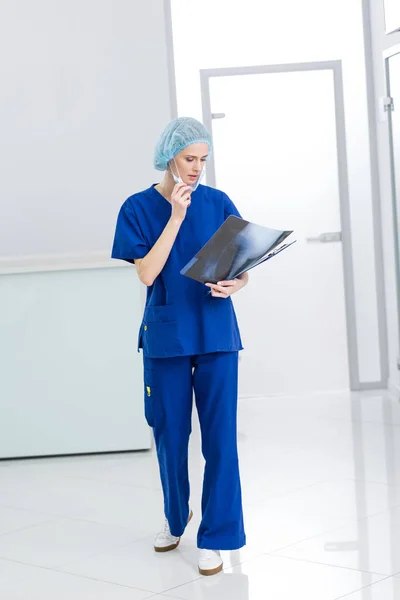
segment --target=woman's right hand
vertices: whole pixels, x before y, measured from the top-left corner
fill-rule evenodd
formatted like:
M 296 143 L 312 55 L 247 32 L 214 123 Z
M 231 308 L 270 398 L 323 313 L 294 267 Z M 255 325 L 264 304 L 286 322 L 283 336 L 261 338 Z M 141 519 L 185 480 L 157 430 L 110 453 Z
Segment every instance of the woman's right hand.
M 177 183 L 174 188 L 171 195 L 171 201 L 172 209 L 171 218 L 183 222 L 186 216 L 187 209 L 191 203 L 191 198 L 192 188 L 184 183 Z

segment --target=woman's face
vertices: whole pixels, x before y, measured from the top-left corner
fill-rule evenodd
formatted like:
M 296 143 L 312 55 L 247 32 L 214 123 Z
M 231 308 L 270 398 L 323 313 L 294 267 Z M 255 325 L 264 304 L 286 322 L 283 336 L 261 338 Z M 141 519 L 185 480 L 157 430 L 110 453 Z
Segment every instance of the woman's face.
M 176 176 L 180 176 L 184 183 L 188 185 L 194 185 L 204 167 L 209 150 L 207 143 L 197 143 L 189 146 L 176 155 L 175 159 L 171 161 L 170 168 Z

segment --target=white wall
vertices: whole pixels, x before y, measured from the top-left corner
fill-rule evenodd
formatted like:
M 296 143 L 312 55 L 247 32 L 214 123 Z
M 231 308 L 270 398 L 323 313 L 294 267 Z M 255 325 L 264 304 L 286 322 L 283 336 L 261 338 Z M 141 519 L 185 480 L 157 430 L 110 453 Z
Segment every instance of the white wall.
M 390 383 L 392 387 L 396 385 L 400 393 L 400 379 L 396 364 L 399 353 L 398 322 L 396 292 L 395 253 L 393 230 L 392 196 L 390 166 L 389 131 L 387 121 L 382 120 L 382 114 L 379 105 L 379 98 L 386 96 L 386 80 L 384 70 L 384 64 L 383 51 L 400 43 L 400 32 L 385 35 L 385 28 L 383 3 L 375 0 L 370 0 L 370 5 L 373 57 L 374 80 L 376 107 L 376 125 L 378 148 L 380 183 L 380 197 L 382 216 L 382 226 L 384 257 L 387 324 L 388 331 Z
M 333 0 L 322 2 L 318 0 L 286 0 L 279 2 L 240 1 L 204 0 L 199 11 L 197 5 L 183 0 L 172 0 L 172 6 L 178 109 L 180 115 L 191 115 L 201 119 L 202 115 L 199 69 L 209 68 L 245 66 L 320 61 L 339 59 L 343 61 L 344 90 L 353 256 L 359 374 L 361 384 L 386 385 L 385 376 L 381 371 L 377 289 L 375 268 L 374 235 L 366 81 L 364 49 L 362 0 Z M 242 392 L 247 395 L 252 393 L 252 380 L 243 373 Z M 234 152 L 246 152 L 247 148 L 237 148 Z M 318 102 L 317 98 L 310 98 L 310 102 Z M 193 43 L 198 38 L 202 43 Z M 268 224 L 267 213 L 264 224 Z
M 0 73 L 2 92 L 0 96 L 0 258 L 76 253 L 109 252 L 117 209 L 122 201 L 133 192 L 148 186 L 155 178 L 152 162 L 153 149 L 160 131 L 170 118 L 169 84 L 163 0 L 21 0 L 3 0 L 0 4 Z
M 144 419 L 141 356 L 136 353 L 138 329 L 142 313 L 142 293 L 133 267 L 101 268 L 108 266 L 117 213 L 127 196 L 148 186 L 158 178 L 152 167 L 153 148 L 159 133 L 172 116 L 164 0 L 34 0 L 3 0 L 0 4 L 0 71 L 2 91 L 0 104 L 0 457 L 149 448 L 149 429 Z

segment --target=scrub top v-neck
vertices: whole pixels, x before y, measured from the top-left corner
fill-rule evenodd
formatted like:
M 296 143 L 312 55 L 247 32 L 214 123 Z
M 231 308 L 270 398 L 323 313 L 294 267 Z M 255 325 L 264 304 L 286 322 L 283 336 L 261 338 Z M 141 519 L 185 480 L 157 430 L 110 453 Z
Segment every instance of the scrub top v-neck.
M 143 348 L 144 355 L 150 358 L 166 358 L 178 356 L 190 356 L 218 352 L 234 352 L 243 349 L 236 317 L 231 298 L 224 299 L 211 297 L 209 288 L 200 283 L 181 275 L 180 271 L 204 245 L 230 215 L 241 216 L 226 193 L 207 186 L 200 185 L 192 194 L 191 202 L 165 266 L 152 285 L 148 287 L 145 310 L 139 334 L 139 348 Z M 132 262 L 136 259 L 144 258 L 155 244 L 165 228 L 171 215 L 171 205 L 153 186 L 129 197 L 121 207 L 118 217 L 112 253 L 112 257 Z

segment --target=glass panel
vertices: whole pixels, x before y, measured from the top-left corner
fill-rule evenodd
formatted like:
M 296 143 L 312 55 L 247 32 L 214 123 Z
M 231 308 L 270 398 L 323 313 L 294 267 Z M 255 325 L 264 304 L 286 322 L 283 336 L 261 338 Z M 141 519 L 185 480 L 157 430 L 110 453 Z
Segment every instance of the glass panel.
M 400 29 L 400 4 L 399 0 L 384 0 L 385 19 L 386 33 L 390 33 L 396 30 Z
M 273 228 L 295 230 L 298 243 L 284 253 L 251 272 L 251 284 L 236 300 L 246 350 L 243 356 L 242 367 L 247 372 L 243 380 L 257 382 L 257 393 L 288 393 L 313 390 L 340 390 L 348 388 L 348 369 L 341 243 L 307 243 L 306 238 L 341 230 L 339 202 L 333 71 L 299 72 L 210 78 L 211 111 L 226 113 L 225 119 L 212 121 L 215 150 L 216 184 L 230 195 L 245 219 Z

